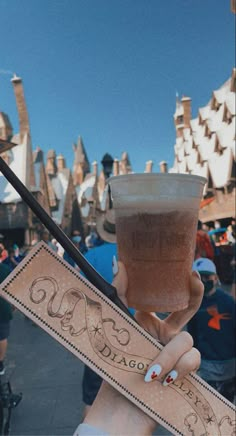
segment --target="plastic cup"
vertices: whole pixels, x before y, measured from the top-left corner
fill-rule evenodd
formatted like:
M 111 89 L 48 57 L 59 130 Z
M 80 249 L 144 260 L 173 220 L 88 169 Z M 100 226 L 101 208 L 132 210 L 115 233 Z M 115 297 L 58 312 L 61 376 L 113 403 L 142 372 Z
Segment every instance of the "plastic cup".
M 147 311 L 171 312 L 187 308 L 189 301 L 189 282 L 194 256 L 199 207 L 206 179 L 196 175 L 165 173 L 156 174 L 150 173 L 131 174 L 112 177 L 108 180 L 111 190 L 116 219 L 116 229 L 119 259 L 125 264 L 128 276 L 128 289 L 127 293 L 128 305 L 138 310 Z

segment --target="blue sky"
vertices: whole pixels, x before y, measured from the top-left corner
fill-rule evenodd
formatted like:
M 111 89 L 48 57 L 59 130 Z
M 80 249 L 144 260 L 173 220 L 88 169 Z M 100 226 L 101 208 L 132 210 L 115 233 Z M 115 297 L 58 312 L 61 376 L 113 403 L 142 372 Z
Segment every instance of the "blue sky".
M 82 136 L 90 162 L 100 161 L 107 151 L 114 157 L 120 158 L 122 151 L 128 151 L 134 172 L 143 172 L 146 160 L 153 160 L 155 173 L 159 171 L 159 161 L 166 160 L 172 166 L 174 158 L 175 131 L 173 121 L 176 92 L 192 97 L 192 116 L 196 117 L 198 108 L 205 105 L 211 97 L 211 92 L 223 84 L 231 74 L 234 63 L 234 48 L 235 18 L 230 9 L 230 0 L 36 0 L 0 0 L 0 36 L 1 46 L 0 69 L 0 109 L 9 115 L 14 128 L 14 132 L 18 132 L 18 120 L 13 91 L 10 80 L 11 75 L 3 72 L 11 71 L 22 77 L 30 119 L 33 147 L 39 146 L 45 151 L 52 148 L 64 154 L 68 166 L 72 168 L 73 160 L 72 143 L 77 141 L 78 135 Z

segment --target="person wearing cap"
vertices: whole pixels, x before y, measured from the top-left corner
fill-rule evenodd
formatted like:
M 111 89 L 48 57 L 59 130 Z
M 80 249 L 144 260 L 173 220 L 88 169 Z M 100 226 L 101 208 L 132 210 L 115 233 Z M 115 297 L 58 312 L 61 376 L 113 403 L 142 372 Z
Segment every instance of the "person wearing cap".
M 88 261 L 107 282 L 111 283 L 113 279 L 112 263 L 115 255 L 117 257 L 116 231 L 115 228 L 115 218 L 113 209 L 109 209 L 104 213 L 98 213 L 96 223 L 97 233 L 104 242 L 102 245 L 89 249 L 85 256 Z M 85 403 L 84 416 L 86 416 L 96 397 L 102 382 L 102 378 L 89 368 L 90 367 L 85 366 L 82 382 L 82 394 L 83 402 Z
M 113 208 L 104 212 L 97 213 L 96 224 L 96 229 L 99 236 L 102 240 L 103 244 L 93 248 L 88 251 L 85 256 L 89 262 L 110 284 L 113 279 L 112 266 L 112 262 L 113 256 L 117 256 L 116 232 L 115 225 L 115 217 Z
M 202 281 L 204 285 L 204 296 L 200 307 L 198 311 L 188 324 L 188 330 L 194 340 L 194 346 L 200 351 L 202 358 L 199 375 L 227 399 L 233 403 L 235 392 L 235 304 L 234 299 L 220 288 L 215 264 L 210 259 L 204 258 L 199 258 L 193 262 L 193 270 L 199 272 Z

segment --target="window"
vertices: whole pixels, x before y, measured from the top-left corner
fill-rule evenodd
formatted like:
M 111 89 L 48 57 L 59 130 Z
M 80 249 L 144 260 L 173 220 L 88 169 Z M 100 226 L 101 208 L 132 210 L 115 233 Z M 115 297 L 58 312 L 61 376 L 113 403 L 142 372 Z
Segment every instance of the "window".
M 181 115 L 177 117 L 177 124 L 183 124 L 184 123 L 184 119 L 183 115 Z

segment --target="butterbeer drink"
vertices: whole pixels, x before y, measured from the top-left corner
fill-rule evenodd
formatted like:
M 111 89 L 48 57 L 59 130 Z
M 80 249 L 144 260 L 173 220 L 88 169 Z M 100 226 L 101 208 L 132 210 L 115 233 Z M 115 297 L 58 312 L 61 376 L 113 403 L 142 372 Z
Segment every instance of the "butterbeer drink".
M 197 176 L 176 174 L 130 174 L 122 176 L 113 177 L 109 181 L 111 188 L 116 217 L 116 229 L 119 259 L 124 263 L 128 276 L 128 289 L 127 296 L 129 307 L 145 311 L 171 311 L 182 310 L 188 306 L 189 296 L 189 283 L 194 255 L 199 205 L 206 179 Z

